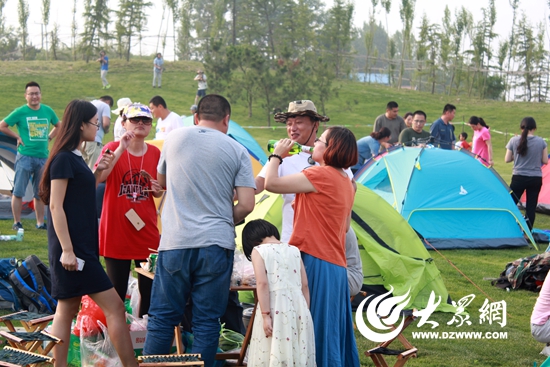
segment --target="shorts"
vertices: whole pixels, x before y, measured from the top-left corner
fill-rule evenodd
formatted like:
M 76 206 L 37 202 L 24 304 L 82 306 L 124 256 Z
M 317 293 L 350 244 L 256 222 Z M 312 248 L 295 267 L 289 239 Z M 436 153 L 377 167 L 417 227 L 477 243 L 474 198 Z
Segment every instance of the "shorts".
M 198 89 L 197 94 L 198 97 L 202 97 L 206 96 L 206 89 Z
M 12 192 L 14 196 L 21 198 L 25 195 L 29 180 L 32 179 L 33 189 L 33 196 L 35 199 L 39 199 L 39 186 L 42 174 L 42 169 L 46 162 L 47 158 L 30 157 L 17 153 L 15 163 L 15 169 L 14 186 Z

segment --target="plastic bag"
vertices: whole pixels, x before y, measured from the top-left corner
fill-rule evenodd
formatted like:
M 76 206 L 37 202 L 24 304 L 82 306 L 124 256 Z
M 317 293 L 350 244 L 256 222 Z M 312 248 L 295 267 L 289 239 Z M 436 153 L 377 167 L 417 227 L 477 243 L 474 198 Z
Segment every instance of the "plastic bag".
M 107 324 L 105 315 L 101 309 L 88 295 L 82 297 L 81 309 L 78 314 L 76 324 L 72 332 L 78 337 L 84 336 L 87 337 L 99 334 L 101 332 L 101 328 L 98 325 L 98 321 L 105 325 Z
M 134 316 L 130 314 L 126 314 L 127 322 L 129 321 L 130 327 L 129 326 L 130 331 L 146 331 L 147 329 L 147 321 L 148 323 L 147 315 L 144 315 L 144 318 L 139 318 Z
M 114 367 L 123 366 L 114 347 L 111 342 L 105 325 L 98 320 L 97 323 L 102 332 L 95 336 L 87 337 L 81 333 L 80 341 L 81 363 L 81 367 Z M 81 320 L 85 322 L 91 317 L 84 315 Z
M 256 283 L 254 272 L 252 264 L 239 250 L 235 250 L 233 270 L 231 278 L 231 286 L 250 285 L 255 285 Z
M 139 291 L 138 282 L 137 278 L 130 276 L 129 278 L 127 290 L 127 297 L 129 296 L 130 300 L 130 304 L 131 312 L 132 316 L 139 317 L 139 310 L 141 298 Z
M 218 348 L 225 352 L 231 350 L 240 349 L 244 341 L 244 335 L 229 329 L 224 328 L 225 324 L 222 324 L 221 328 L 220 333 Z

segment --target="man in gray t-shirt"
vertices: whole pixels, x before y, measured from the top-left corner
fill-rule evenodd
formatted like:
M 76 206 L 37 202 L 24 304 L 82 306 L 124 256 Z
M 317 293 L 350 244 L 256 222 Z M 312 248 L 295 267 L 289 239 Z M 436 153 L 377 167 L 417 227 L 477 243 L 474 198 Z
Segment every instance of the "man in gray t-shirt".
M 226 309 L 229 292 L 235 245 L 235 224 L 243 220 L 254 208 L 254 180 L 250 158 L 245 148 L 227 135 L 231 108 L 226 99 L 218 95 L 210 94 L 201 99 L 194 117 L 196 126 L 173 130 L 165 141 L 158 167 L 158 182 L 166 188 L 166 198 L 162 218 L 162 234 L 152 292 L 147 334 L 144 350 L 145 355 L 168 354 L 172 343 L 174 327 L 182 320 L 185 304 L 190 296 L 193 303 L 192 321 L 194 338 L 192 353 L 200 353 L 206 365 L 212 366 L 216 354 L 220 328 L 219 321 Z M 234 191 L 239 201 L 234 205 Z
M 103 145 L 102 141 L 105 135 L 109 130 L 111 122 L 111 111 L 110 109 L 113 105 L 113 98 L 107 95 L 101 97 L 97 100 L 91 102 L 97 109 L 98 122 L 100 126 L 98 128 L 94 142 L 82 142 L 82 156 L 88 166 L 93 170 L 96 162 L 101 152 Z
M 391 132 L 391 136 L 387 144 L 392 145 L 399 141 L 398 140 L 400 133 L 407 127 L 402 117 L 398 116 L 399 109 L 398 104 L 394 101 L 390 101 L 387 105 L 386 112 L 376 118 L 373 129 L 373 132 L 379 132 L 383 127 L 387 127 Z

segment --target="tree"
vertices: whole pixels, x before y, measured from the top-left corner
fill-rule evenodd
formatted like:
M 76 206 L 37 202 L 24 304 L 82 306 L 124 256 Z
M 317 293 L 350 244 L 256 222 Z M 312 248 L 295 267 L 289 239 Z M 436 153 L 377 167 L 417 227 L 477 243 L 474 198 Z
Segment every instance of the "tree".
M 415 4 L 416 0 L 401 0 L 400 15 L 402 21 L 404 25 L 403 30 L 403 39 L 401 53 L 401 59 L 399 75 L 398 84 L 397 86 L 399 90 L 402 84 L 402 80 L 404 72 L 404 60 L 405 58 L 409 59 L 410 55 L 410 41 L 412 28 L 412 24 L 414 19 L 414 12 Z
M 459 11 L 455 11 L 455 20 L 452 26 L 451 55 L 454 62 L 451 68 L 452 68 L 450 85 L 451 90 L 454 82 L 456 86 L 456 94 L 458 95 L 460 92 L 461 83 L 462 79 L 464 62 L 464 57 L 462 52 L 464 39 L 469 32 L 473 25 L 473 16 L 463 5 Z
M 76 61 L 77 44 L 76 40 L 77 36 L 78 28 L 76 20 L 77 2 L 77 0 L 74 0 L 73 5 L 72 13 L 73 15 L 71 26 L 71 46 L 73 54 L 73 60 Z
M 510 94 L 511 90 L 510 85 L 510 78 L 509 73 L 512 67 L 512 63 L 514 59 L 514 55 L 516 47 L 516 39 L 515 34 L 516 24 L 517 10 L 519 6 L 519 0 L 509 0 L 509 3 L 513 10 L 513 19 L 511 27 L 511 31 L 509 43 L 508 51 L 507 71 L 504 83 L 506 88 L 508 92 L 508 101 L 510 98 Z
M 334 5 L 329 11 L 327 21 L 322 30 L 323 49 L 328 51 L 327 55 L 329 63 L 334 66 L 336 77 L 340 77 L 344 70 L 348 65 L 346 58 L 350 51 L 350 47 L 352 38 L 352 27 L 353 5 L 349 4 L 344 5 L 343 0 L 335 0 Z
M 180 26 L 178 40 L 178 55 L 181 60 L 189 60 L 191 56 L 191 5 L 189 0 L 183 0 L 180 10 Z
M 81 42 L 81 51 L 82 49 L 84 59 L 88 62 L 93 52 L 98 50 L 100 47 L 100 39 L 105 39 L 111 36 L 107 33 L 107 27 L 110 21 L 109 16 L 110 10 L 107 5 L 107 0 L 85 0 L 83 16 L 84 20 L 84 30 L 81 34 L 82 39 Z
M 388 38 L 388 46 L 387 51 L 391 50 L 391 43 L 389 29 L 387 17 L 390 12 L 391 8 L 391 0 L 380 0 L 380 3 L 386 13 L 386 30 Z M 388 80 L 391 86 L 392 76 L 392 63 L 390 55 L 389 57 L 389 52 L 386 52 L 386 56 L 388 60 Z
M 126 61 L 129 61 L 131 53 L 132 43 L 132 38 L 137 36 L 140 41 L 141 39 L 142 33 L 145 29 L 147 8 L 153 4 L 142 0 L 120 0 L 119 5 L 119 10 L 116 11 L 117 17 L 117 21 L 115 25 L 117 42 L 118 42 L 118 49 L 121 55 L 124 55 Z
M 28 28 L 27 24 L 29 16 L 29 10 L 28 3 L 24 0 L 19 0 L 18 7 L 18 17 L 20 26 L 19 30 L 19 34 L 21 42 L 21 47 L 22 59 L 25 60 L 27 55 L 27 46 L 28 32 Z
M 59 27 L 57 23 L 54 23 L 54 26 L 52 30 L 50 35 L 51 45 L 51 49 L 54 61 L 58 59 L 58 55 L 57 54 L 59 47 L 60 43 L 59 34 Z
M 47 27 L 49 23 L 50 5 L 50 0 L 42 0 L 42 20 L 44 27 L 45 48 L 46 52 L 46 57 L 48 60 L 48 34 Z
M 523 93 L 517 95 L 517 97 L 526 101 L 531 101 L 532 97 L 532 90 L 535 77 L 534 76 L 535 65 L 534 61 L 535 45 L 535 39 L 531 25 L 528 22 L 524 13 L 518 23 L 517 29 L 516 50 L 515 54 L 522 69 L 522 75 L 523 80 L 520 79 L 517 83 L 516 86 L 523 89 Z
M 181 15 L 181 12 L 179 8 L 179 0 L 165 0 L 165 1 L 167 5 L 170 9 L 172 13 L 172 25 L 173 29 L 174 51 L 174 55 L 178 54 L 177 53 L 176 32 L 176 26 L 178 22 Z
M 242 99 L 246 102 L 248 109 L 248 118 L 252 117 L 252 107 L 256 90 L 258 85 L 258 74 L 262 71 L 265 61 L 261 55 L 255 47 L 247 45 L 239 45 L 237 46 L 229 46 L 226 52 L 229 65 L 232 70 L 236 69 L 241 73 L 234 73 L 232 87 L 229 96 L 232 99 Z

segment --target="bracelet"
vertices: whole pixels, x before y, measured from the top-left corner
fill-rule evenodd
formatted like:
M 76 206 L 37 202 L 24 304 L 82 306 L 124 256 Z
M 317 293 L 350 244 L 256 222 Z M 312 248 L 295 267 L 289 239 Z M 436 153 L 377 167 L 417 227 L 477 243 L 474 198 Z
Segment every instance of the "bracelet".
M 272 157 L 275 157 L 279 159 L 281 165 L 283 162 L 283 158 L 279 155 L 275 154 L 271 154 L 268 158 L 268 161 L 270 161 Z
M 265 311 L 267 312 L 261 312 L 262 315 L 270 315 L 270 311 Z

